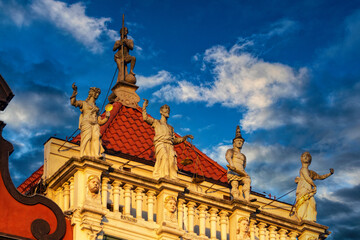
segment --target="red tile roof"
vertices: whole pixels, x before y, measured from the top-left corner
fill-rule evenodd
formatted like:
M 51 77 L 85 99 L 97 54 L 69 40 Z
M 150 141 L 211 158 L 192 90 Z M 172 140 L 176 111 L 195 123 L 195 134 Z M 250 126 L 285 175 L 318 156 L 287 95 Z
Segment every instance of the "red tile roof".
M 125 106 L 118 102 L 113 104 L 113 108 L 109 119 L 105 125 L 101 126 L 101 130 L 103 145 L 107 153 L 114 155 L 120 154 L 134 157 L 139 160 L 145 163 L 153 165 L 155 161 L 154 149 L 153 145 L 154 131 L 152 127 L 143 121 L 141 108 L 134 109 Z M 179 144 L 174 146 L 178 156 L 178 166 L 179 170 L 193 176 L 203 177 L 225 183 L 227 182 L 226 170 L 213 160 L 208 157 L 193 145 L 188 142 Z M 186 158 L 189 158 L 193 160 L 192 164 L 184 166 L 180 162 Z M 71 140 L 76 143 L 80 143 L 80 134 Z
M 31 188 L 38 184 L 41 179 L 41 178 L 43 174 L 43 166 L 42 166 L 37 170 L 28 178 L 17 188 L 19 192 L 23 193 L 21 194 L 26 194 Z

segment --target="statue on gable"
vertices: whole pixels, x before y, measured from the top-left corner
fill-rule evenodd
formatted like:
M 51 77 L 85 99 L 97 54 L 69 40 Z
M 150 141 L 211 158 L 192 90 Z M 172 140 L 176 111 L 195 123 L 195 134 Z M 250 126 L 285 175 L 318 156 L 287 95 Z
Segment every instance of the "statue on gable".
M 246 157 L 241 151 L 243 145 L 245 140 L 243 139 L 241 133 L 240 128 L 241 127 L 237 126 L 235 139 L 234 137 L 233 142 L 233 148 L 227 150 L 225 157 L 228 163 L 227 168 L 228 166 L 228 171 L 227 175 L 228 181 L 232 186 L 231 193 L 234 199 L 241 199 L 246 201 L 250 201 L 250 190 L 251 180 L 249 175 L 245 172 L 246 162 Z M 240 184 L 243 184 L 242 189 L 241 193 L 239 189 Z
M 296 216 L 299 221 L 305 220 L 312 221 L 316 221 L 316 217 L 317 213 L 316 208 L 316 203 L 314 197 L 316 193 L 317 189 L 314 180 L 322 180 L 327 178 L 334 173 L 334 169 L 330 168 L 330 172 L 328 174 L 320 175 L 314 171 L 308 169 L 312 161 L 312 155 L 308 152 L 304 152 L 301 156 L 301 162 L 302 166 L 299 173 L 300 177 L 296 177 L 295 182 L 297 183 L 296 196 L 295 210 Z
M 110 115 L 108 110 L 104 119 L 99 116 L 99 109 L 96 105 L 95 102 L 101 92 L 99 88 L 91 87 L 86 101 L 76 100 L 77 91 L 77 87 L 74 82 L 72 86 L 73 90 L 73 94 L 70 98 L 71 105 L 75 107 L 79 107 L 81 112 L 79 120 L 79 128 L 81 131 L 80 154 L 80 157 L 87 156 L 89 157 L 102 158 L 102 154 L 104 151 L 101 141 L 100 126 L 106 123 Z
M 117 65 L 118 69 L 118 73 L 117 82 L 122 81 L 129 82 L 127 83 L 135 84 L 136 82 L 135 74 L 133 71 L 136 62 L 136 58 L 135 57 L 130 55 L 128 51 L 133 50 L 134 46 L 134 44 L 133 40 L 129 39 L 128 40 L 127 34 L 128 36 L 128 30 L 124 25 L 124 14 L 123 16 L 123 25 L 120 31 L 121 39 L 116 41 L 113 48 L 113 51 L 117 51 L 114 56 L 114 59 Z M 130 71 L 128 74 L 127 64 L 130 63 Z
M 144 99 L 142 111 L 143 120 L 154 128 L 155 132 L 154 140 L 156 162 L 154 167 L 153 176 L 158 179 L 163 177 L 173 179 L 177 179 L 177 155 L 174 149 L 174 145 L 179 144 L 185 141 L 189 138 L 193 139 L 193 135 L 188 135 L 179 138 L 175 136 L 173 127 L 167 124 L 167 120 L 169 117 L 170 111 L 170 107 L 167 105 L 163 105 L 160 109 L 161 119 L 159 120 L 153 118 L 147 115 L 146 107 L 148 106 L 148 100 Z

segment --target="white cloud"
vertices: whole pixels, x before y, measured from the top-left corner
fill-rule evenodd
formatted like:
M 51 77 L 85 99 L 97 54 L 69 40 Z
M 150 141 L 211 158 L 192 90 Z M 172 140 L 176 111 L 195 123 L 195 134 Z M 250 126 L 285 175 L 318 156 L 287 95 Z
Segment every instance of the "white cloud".
M 161 70 L 155 75 L 147 77 L 139 75 L 137 75 L 137 83 L 141 89 L 151 88 L 157 86 L 161 84 L 167 83 L 175 81 L 175 77 L 172 76 L 171 73 L 168 72 L 164 70 Z
M 64 120 L 69 118 L 69 116 L 76 117 L 75 111 L 71 107 L 66 96 L 54 93 L 38 92 L 26 92 L 24 93 L 19 93 L 9 104 L 5 111 L 0 113 L 1 119 L 7 123 L 7 127 L 11 128 L 12 130 L 19 131 L 25 136 L 36 135 L 37 130 L 43 131 L 43 127 L 56 127 L 64 125 Z
M 218 103 L 228 107 L 244 107 L 247 111 L 241 125 L 245 131 L 251 131 L 263 127 L 263 123 L 277 115 L 271 107 L 279 100 L 285 98 L 295 98 L 299 96 L 301 87 L 307 76 L 307 69 L 303 68 L 296 70 L 286 65 L 279 63 L 271 63 L 255 57 L 250 54 L 239 51 L 239 47 L 236 43 L 229 51 L 222 46 L 216 46 L 206 50 L 204 57 L 205 62 L 213 66 L 214 81 L 208 85 L 196 85 L 186 80 L 180 81 L 175 85 L 167 85 L 163 87 L 153 95 L 166 101 L 191 102 L 206 102 L 209 106 Z M 274 119 L 273 124 L 268 124 L 267 128 L 276 127 L 281 123 Z
M 85 8 L 84 4 L 80 2 L 69 5 L 66 3 L 60 1 L 50 0 L 34 0 L 30 7 L 32 11 L 38 17 L 51 22 L 60 29 L 69 33 L 78 41 L 82 43 L 89 48 L 93 52 L 101 52 L 103 48 L 99 40 L 100 36 L 104 34 L 111 38 L 115 38 L 116 32 L 107 28 L 106 23 L 112 20 L 109 18 L 95 18 L 87 16 L 85 12 Z
M 282 19 L 270 25 L 270 31 L 265 35 L 268 35 L 270 37 L 277 35 L 279 36 L 289 32 L 293 31 L 298 28 L 298 23 L 292 20 L 288 19 Z
M 1 20 L 2 22 L 6 22 L 8 20 L 7 18 L 11 19 L 11 21 L 15 23 L 16 26 L 20 27 L 29 25 L 31 21 L 31 16 L 22 5 L 18 4 L 16 1 L 12 0 L 6 2 L 0 1 L 0 13 L 4 14 L 8 17 Z

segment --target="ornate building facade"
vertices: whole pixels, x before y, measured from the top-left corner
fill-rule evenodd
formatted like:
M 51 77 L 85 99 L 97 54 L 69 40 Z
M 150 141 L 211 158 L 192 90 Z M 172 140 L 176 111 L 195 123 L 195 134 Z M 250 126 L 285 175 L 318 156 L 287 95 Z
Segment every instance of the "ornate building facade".
M 312 221 L 298 219 L 291 213 L 292 205 L 287 203 L 267 198 L 263 195 L 249 190 L 250 178 L 245 171 L 245 164 L 240 171 L 236 165 L 247 161 L 240 153 L 243 141 L 238 132 L 234 140 L 234 148 L 229 153 L 229 170 L 225 169 L 186 140 L 192 136 L 180 137 L 166 121 L 170 112 L 164 108 L 160 109 L 161 119 L 157 120 L 146 114 L 146 103 L 142 108 L 138 106 L 140 98 L 136 93 L 137 88 L 135 74 L 127 71 L 126 64 L 132 62 L 121 55 L 121 49 L 126 47 L 127 41 L 118 41 L 116 45 L 116 61 L 121 75 L 108 98 L 111 104 L 101 116 L 95 102 L 98 95 L 95 90 L 90 90 L 88 99 L 84 101 L 76 101 L 75 84 L 71 104 L 81 108 L 80 127 L 81 133 L 69 141 L 52 137 L 44 144 L 44 165 L 17 189 L 25 195 L 37 192 L 56 203 L 68 225 L 62 225 L 64 234 L 57 239 L 92 240 L 96 239 L 159 240 L 183 239 L 190 240 L 236 240 L 240 239 L 281 240 L 306 240 L 325 239 L 328 235 L 328 227 Z M 240 235 L 244 218 L 246 223 L 247 235 Z M 56 239 L 35 236 L 33 232 L 29 239 Z M 0 226 L 0 231 L 4 236 L 8 229 Z M 50 225 L 50 230 L 46 234 L 54 232 L 54 225 Z M 124 40 L 127 32 L 124 28 L 122 35 Z M 128 51 L 132 49 L 128 46 L 126 57 L 130 59 Z M 154 175 L 160 168 L 162 173 Z M 97 153 L 92 154 L 93 149 L 97 149 Z M 237 180 L 235 185 L 231 180 Z M 241 156 L 236 159 L 232 156 Z

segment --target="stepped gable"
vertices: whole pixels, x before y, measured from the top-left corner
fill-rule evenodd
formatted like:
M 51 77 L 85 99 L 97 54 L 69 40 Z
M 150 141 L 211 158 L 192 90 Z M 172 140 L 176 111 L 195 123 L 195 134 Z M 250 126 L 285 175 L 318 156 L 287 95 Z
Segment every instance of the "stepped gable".
M 17 188 L 17 190 L 21 193 L 26 195 L 27 192 L 33 187 L 37 185 L 40 181 L 43 174 L 43 165 L 37 170 L 28 178 L 20 185 Z
M 154 131 L 152 127 L 143 121 L 141 107 L 133 108 L 127 107 L 118 102 L 114 102 L 109 120 L 101 128 L 102 139 L 103 145 L 107 153 L 112 155 L 127 156 L 134 157 L 134 159 L 151 165 L 155 165 L 155 158 L 153 142 L 154 135 Z M 178 156 L 178 167 L 180 171 L 185 172 L 191 175 L 203 176 L 208 179 L 219 181 L 223 183 L 227 183 L 226 170 L 213 160 L 208 157 L 193 145 L 188 142 L 179 144 L 174 146 Z M 183 166 L 180 161 L 186 158 L 190 158 L 194 161 L 191 165 Z M 80 134 L 79 134 L 70 141 L 72 142 L 80 144 Z M 180 137 L 177 133 L 176 137 Z

